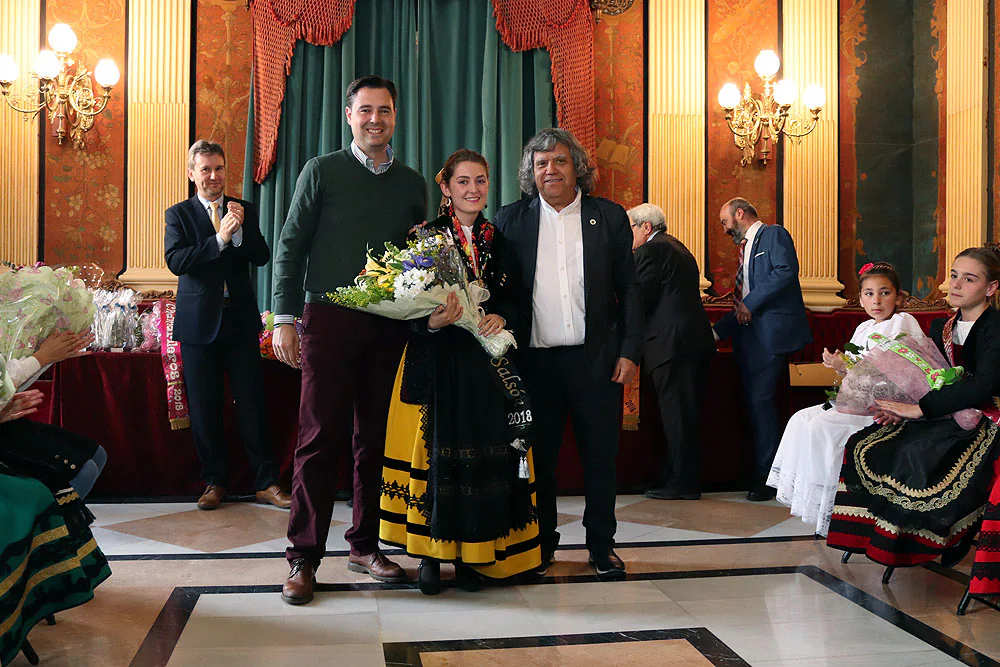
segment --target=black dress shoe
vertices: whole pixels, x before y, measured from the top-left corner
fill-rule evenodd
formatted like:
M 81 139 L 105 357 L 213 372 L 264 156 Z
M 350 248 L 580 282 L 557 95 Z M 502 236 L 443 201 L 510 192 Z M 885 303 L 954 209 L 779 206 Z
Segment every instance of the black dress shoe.
M 697 491 L 686 491 L 673 487 L 669 487 L 653 488 L 646 490 L 644 494 L 646 498 L 662 500 L 697 500 L 701 498 L 701 493 Z
M 762 482 L 754 484 L 746 497 L 748 501 L 755 502 L 763 502 L 773 499 L 776 495 L 776 489 L 768 486 Z
M 588 562 L 594 566 L 599 579 L 604 580 L 623 580 L 626 576 L 626 572 L 624 563 L 615 553 L 612 547 L 608 547 L 604 549 L 590 550 L 589 555 Z
M 476 592 L 482 589 L 482 580 L 479 574 L 473 569 L 464 565 L 456 564 L 455 568 L 456 572 L 456 583 L 461 589 L 470 592 Z
M 545 575 L 555 559 L 555 552 L 558 546 L 560 537 L 559 533 L 555 533 L 555 540 L 551 547 L 546 547 L 543 542 L 541 549 L 541 563 L 533 572 L 534 576 L 541 577 Z
M 441 591 L 440 568 L 440 563 L 435 560 L 426 558 L 421 560 L 418 570 L 418 586 L 422 593 L 426 595 L 437 595 Z

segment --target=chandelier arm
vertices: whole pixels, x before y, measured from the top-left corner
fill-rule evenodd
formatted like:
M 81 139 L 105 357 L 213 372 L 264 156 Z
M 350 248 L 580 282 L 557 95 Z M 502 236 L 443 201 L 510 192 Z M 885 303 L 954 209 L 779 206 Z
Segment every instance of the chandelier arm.
M 726 114 L 726 120 L 729 128 L 734 135 L 744 138 L 752 137 L 759 132 L 760 119 L 758 118 L 746 133 L 740 131 L 732 124 L 731 114 Z
M 37 107 L 33 109 L 27 108 L 21 108 L 11 101 L 10 95 L 4 92 L 3 97 L 9 107 L 20 113 L 27 114 L 31 117 L 37 116 L 47 105 L 45 101 L 39 103 Z
M 75 100 L 75 96 L 71 95 L 68 96 L 69 103 L 75 112 L 80 115 L 93 117 L 99 115 L 107 106 L 110 96 L 110 88 L 100 97 L 100 102 L 95 102 L 93 106 L 88 110 L 80 107 Z
M 818 123 L 819 114 L 813 114 L 808 126 L 803 131 L 799 132 L 789 131 L 787 128 L 782 130 L 786 136 L 797 138 L 803 137 L 811 133 L 816 127 Z

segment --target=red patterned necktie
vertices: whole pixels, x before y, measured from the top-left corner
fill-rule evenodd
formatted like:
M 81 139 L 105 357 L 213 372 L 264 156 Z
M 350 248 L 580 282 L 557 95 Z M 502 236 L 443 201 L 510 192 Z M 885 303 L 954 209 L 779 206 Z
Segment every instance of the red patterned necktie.
M 743 299 L 744 272 L 744 254 L 747 241 L 744 237 L 740 245 L 738 266 L 735 281 L 735 285 L 733 294 L 734 310 L 742 303 Z

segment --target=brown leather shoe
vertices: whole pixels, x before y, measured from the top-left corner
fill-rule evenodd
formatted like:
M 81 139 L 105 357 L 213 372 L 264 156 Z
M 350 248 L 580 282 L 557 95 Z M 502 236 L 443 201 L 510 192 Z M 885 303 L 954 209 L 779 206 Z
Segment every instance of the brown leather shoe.
M 406 574 L 402 567 L 385 557 L 379 550 L 374 552 L 363 556 L 353 554 L 349 555 L 348 570 L 368 574 L 375 579 L 383 582 L 392 583 L 406 581 Z
M 284 602 L 294 605 L 301 605 L 309 603 L 314 597 L 314 589 L 316 581 L 315 570 L 311 564 L 304 558 L 292 560 L 290 572 L 283 586 L 281 597 Z
M 291 500 L 290 495 L 286 493 L 276 484 L 272 484 L 264 490 L 256 492 L 255 496 L 258 503 L 266 504 L 270 504 L 282 509 L 289 509 L 291 506 Z
M 209 484 L 206 489 L 197 502 L 197 507 L 202 510 L 213 510 L 218 508 L 221 504 L 226 496 L 226 492 L 223 487 L 216 485 Z

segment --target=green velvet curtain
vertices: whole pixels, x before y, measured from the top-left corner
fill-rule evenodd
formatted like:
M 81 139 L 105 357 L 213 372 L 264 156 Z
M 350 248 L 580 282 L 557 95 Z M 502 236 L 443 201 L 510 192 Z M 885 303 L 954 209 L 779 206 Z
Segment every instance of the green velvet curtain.
M 469 148 L 482 152 L 490 164 L 491 183 L 487 213 L 520 198 L 517 172 L 524 143 L 539 130 L 556 124 L 549 54 L 541 49 L 514 54 L 501 40 L 496 28 L 492 2 L 488 0 L 419 0 L 420 152 L 418 167 L 428 182 L 430 215 L 434 216 L 434 204 L 440 201 L 441 193 L 433 178 L 451 153 L 460 148 Z
M 252 132 L 248 131 L 246 164 L 244 170 L 244 197 L 257 205 L 263 236 L 273 252 L 279 238 L 300 171 L 310 158 L 348 146 L 353 138 L 344 114 L 346 86 L 354 79 L 372 73 L 378 73 L 396 82 L 399 89 L 397 123 L 392 145 L 396 155 L 405 162 L 411 161 L 418 151 L 417 86 L 407 84 L 417 78 L 416 43 L 417 0 L 399 0 L 389 3 L 379 0 L 357 0 L 353 25 L 336 45 L 328 47 L 312 45 L 300 40 L 296 45 L 287 82 L 279 128 L 276 163 L 263 184 L 253 182 L 252 159 Z M 270 308 L 272 288 L 271 262 L 257 270 L 256 280 L 259 305 L 263 311 Z M 248 127 L 253 128 L 253 107 L 251 103 Z
M 252 180 L 252 136 L 248 131 L 247 150 L 248 159 L 244 172 L 244 196 L 258 206 L 262 232 L 273 252 L 280 234 L 300 170 L 309 158 L 348 146 L 352 137 L 344 115 L 344 91 L 352 79 L 374 72 L 393 80 L 399 89 L 397 124 L 391 145 L 398 158 L 421 173 L 428 182 L 429 219 L 435 217 L 441 194 L 433 179 L 449 154 L 462 146 L 483 152 L 490 164 L 491 186 L 487 213 L 520 197 L 517 172 L 523 145 L 538 129 L 556 125 L 549 56 L 543 49 L 516 54 L 503 44 L 496 30 L 491 0 L 357 0 L 353 25 L 336 46 L 320 47 L 300 42 L 296 45 L 286 86 L 277 145 L 277 162 L 262 185 Z M 270 308 L 272 283 L 269 263 L 257 271 L 258 300 L 262 310 Z M 254 123 L 251 104 L 249 128 Z

